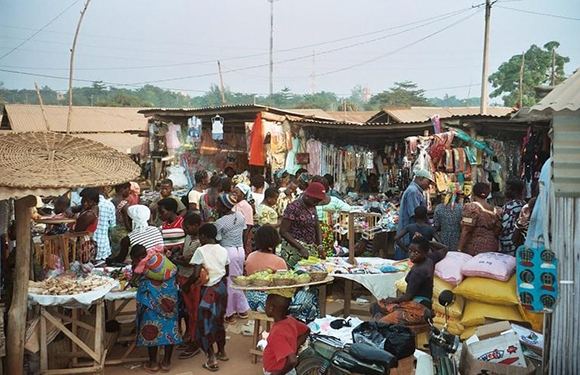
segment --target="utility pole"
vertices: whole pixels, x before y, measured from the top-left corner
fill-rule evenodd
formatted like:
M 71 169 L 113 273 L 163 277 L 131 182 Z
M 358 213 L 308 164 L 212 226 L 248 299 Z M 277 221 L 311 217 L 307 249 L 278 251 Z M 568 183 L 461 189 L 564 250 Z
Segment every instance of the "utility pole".
M 273 54 L 273 49 L 274 43 L 273 39 L 274 35 L 274 2 L 278 0 L 267 0 L 270 4 L 270 34 L 269 57 L 269 93 L 271 96 L 274 92 L 273 85 L 273 73 L 274 69 Z
M 523 78 L 525 59 L 525 52 L 523 52 L 522 55 L 521 65 L 520 69 L 519 78 L 519 108 L 521 109 L 523 105 Z
M 482 73 L 481 96 L 481 101 L 480 110 L 481 114 L 487 114 L 488 98 L 488 81 L 487 83 L 489 72 L 489 32 L 490 28 L 491 0 L 486 0 L 485 9 L 485 27 L 484 40 L 483 63 Z
M 312 66 L 311 85 L 311 89 L 313 95 L 315 93 L 317 89 L 316 84 L 316 79 L 315 60 L 315 52 L 313 49 L 312 56 Z
M 218 68 L 220 80 L 220 90 L 222 101 L 222 105 L 226 106 L 225 92 L 224 88 L 223 77 L 221 68 L 221 64 L 219 60 L 218 59 L 217 65 L 218 63 Z
M 552 59 L 551 78 L 551 85 L 554 86 L 556 85 L 555 73 L 556 57 L 555 49 L 553 47 L 552 52 Z

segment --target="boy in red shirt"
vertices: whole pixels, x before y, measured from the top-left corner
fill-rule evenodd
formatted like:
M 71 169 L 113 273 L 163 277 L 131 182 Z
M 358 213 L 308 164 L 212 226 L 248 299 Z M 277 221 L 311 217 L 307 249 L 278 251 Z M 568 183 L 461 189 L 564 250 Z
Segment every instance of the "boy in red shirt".
M 268 317 L 274 318 L 274 323 L 267 339 L 267 345 L 263 353 L 263 359 L 264 373 L 267 375 L 283 375 L 287 374 L 294 375 L 296 374 L 295 368 L 298 362 L 297 352 L 299 347 L 303 345 L 307 338 L 310 332 L 309 328 L 303 323 L 288 315 L 287 314 L 291 299 L 275 294 L 269 294 L 266 302 L 265 311 Z

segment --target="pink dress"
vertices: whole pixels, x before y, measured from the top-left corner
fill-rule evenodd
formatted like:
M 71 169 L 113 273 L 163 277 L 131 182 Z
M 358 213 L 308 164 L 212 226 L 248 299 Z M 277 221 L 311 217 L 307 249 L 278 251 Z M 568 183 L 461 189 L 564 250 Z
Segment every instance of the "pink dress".
M 245 200 L 243 200 L 235 205 L 233 209 L 234 212 L 238 211 L 240 212 L 244 215 L 246 224 L 248 226 L 252 226 L 254 223 L 254 219 L 253 210 L 250 204 Z

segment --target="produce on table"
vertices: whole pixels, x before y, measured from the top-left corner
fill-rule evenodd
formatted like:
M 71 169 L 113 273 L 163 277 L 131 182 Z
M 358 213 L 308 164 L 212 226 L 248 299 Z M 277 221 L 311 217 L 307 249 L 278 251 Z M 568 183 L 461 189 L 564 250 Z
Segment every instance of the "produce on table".
M 28 289 L 29 293 L 44 295 L 70 295 L 88 292 L 100 289 L 112 284 L 113 280 L 111 278 L 92 275 L 87 276 L 89 277 L 77 279 L 76 277 L 70 277 L 68 274 L 56 277 L 47 279 L 41 282 L 30 281 Z

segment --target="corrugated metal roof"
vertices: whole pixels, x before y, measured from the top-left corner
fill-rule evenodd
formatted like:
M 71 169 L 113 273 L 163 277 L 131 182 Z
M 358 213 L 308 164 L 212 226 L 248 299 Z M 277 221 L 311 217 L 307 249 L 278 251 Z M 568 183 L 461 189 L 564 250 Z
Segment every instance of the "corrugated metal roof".
M 237 109 L 257 109 L 255 110 L 267 109 L 268 107 L 260 105 L 248 104 L 238 104 L 234 105 L 230 105 L 211 107 L 189 108 L 145 108 L 138 110 L 138 113 L 146 115 L 151 114 L 158 114 L 167 112 L 188 114 L 190 113 L 210 111 L 217 111 Z
M 488 113 L 484 115 L 480 114 L 480 107 L 406 107 L 404 108 L 385 108 L 378 114 L 372 117 L 377 118 L 382 113 L 386 114 L 395 121 L 401 123 L 411 123 L 426 122 L 430 120 L 430 117 L 436 114 L 442 119 L 454 117 L 481 116 L 482 117 L 504 117 L 514 112 L 514 109 L 509 107 L 488 107 Z
M 326 113 L 334 119 L 338 121 L 351 122 L 364 123 L 370 120 L 370 118 L 374 116 L 378 112 L 374 111 L 329 111 Z
M 549 113 L 563 111 L 570 111 L 574 112 L 580 110 L 580 69 L 561 84 L 557 86 L 544 98 L 530 109 L 530 114 L 541 113 Z
M 138 112 L 139 108 L 107 107 L 96 107 L 74 106 L 72 113 L 71 133 L 90 132 L 122 132 L 130 130 L 146 130 L 146 120 Z M 6 104 L 4 111 L 5 116 L 7 115 L 9 121 L 10 129 L 4 129 L 18 132 L 33 131 L 46 131 L 46 126 L 40 106 L 36 105 Z M 68 107 L 64 106 L 43 106 L 52 131 L 59 132 L 66 132 L 66 127 L 68 112 Z M 3 127 L 6 122 L 2 121 Z
M 552 124 L 554 130 L 552 139 L 553 157 L 554 169 L 553 167 L 555 196 L 567 196 L 580 197 L 580 112 L 572 113 L 554 116 Z

